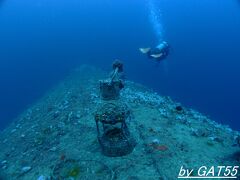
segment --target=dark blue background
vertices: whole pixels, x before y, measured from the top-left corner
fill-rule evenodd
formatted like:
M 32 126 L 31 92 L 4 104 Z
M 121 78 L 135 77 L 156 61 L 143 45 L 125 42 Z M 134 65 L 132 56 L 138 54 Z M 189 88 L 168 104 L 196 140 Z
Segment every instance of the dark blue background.
M 5 127 L 10 121 L 39 98 L 62 79 L 72 69 L 82 64 L 91 64 L 109 70 L 111 62 L 117 58 L 124 60 L 128 78 L 144 84 L 164 95 L 168 95 L 187 106 L 194 108 L 208 115 L 216 121 L 231 125 L 235 129 L 240 129 L 239 117 L 240 87 L 240 52 L 240 5 L 238 0 L 186 0 L 182 1 L 176 0 L 165 0 L 157 1 L 156 5 L 162 12 L 161 20 L 164 30 L 164 37 L 171 44 L 172 50 L 169 58 L 158 67 L 137 51 L 139 47 L 150 46 L 155 46 L 157 41 L 153 27 L 149 20 L 149 12 L 148 1 L 142 0 L 127 0 L 117 1 L 107 0 L 103 1 L 93 0 L 70 0 L 66 1 L 60 0 L 0 0 L 0 109 L 1 128 Z

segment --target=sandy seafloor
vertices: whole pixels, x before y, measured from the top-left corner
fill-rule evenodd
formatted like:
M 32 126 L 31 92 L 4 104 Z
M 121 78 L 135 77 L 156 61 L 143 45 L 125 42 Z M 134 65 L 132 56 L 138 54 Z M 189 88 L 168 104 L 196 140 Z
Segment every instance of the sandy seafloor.
M 63 81 L 35 103 L 19 116 L 11 125 L 1 132 L 0 141 L 0 163 L 1 175 L 0 179 L 12 180 L 17 179 L 29 180 L 58 179 L 90 179 L 109 180 L 113 179 L 126 180 L 132 180 L 177 179 L 178 174 L 181 166 L 187 168 L 196 169 L 204 165 L 209 167 L 220 165 L 239 165 L 240 159 L 240 149 L 236 141 L 239 134 L 228 127 L 217 123 L 211 120 L 206 116 L 192 109 L 184 107 L 181 111 L 175 108 L 181 104 L 175 102 L 169 97 L 163 97 L 143 86 L 133 82 L 126 81 L 125 87 L 121 94 L 121 99 L 127 103 L 131 109 L 132 115 L 131 122 L 128 122 L 130 132 L 136 140 L 137 144 L 133 152 L 127 156 L 119 157 L 107 157 L 102 155 L 97 139 L 96 125 L 94 119 L 95 108 L 102 102 L 99 96 L 98 81 L 107 77 L 107 73 L 93 67 L 87 66 L 82 66 L 73 72 Z M 195 172 L 190 175 L 195 176 Z

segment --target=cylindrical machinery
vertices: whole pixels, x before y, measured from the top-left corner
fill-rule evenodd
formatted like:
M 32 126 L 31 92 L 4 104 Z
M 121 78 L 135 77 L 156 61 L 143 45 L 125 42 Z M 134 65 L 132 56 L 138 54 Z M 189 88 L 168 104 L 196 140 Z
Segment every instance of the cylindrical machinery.
M 120 91 L 123 87 L 123 82 L 120 80 L 114 80 L 112 81 L 108 79 L 106 80 L 101 80 L 100 83 L 100 90 L 101 98 L 104 100 L 114 100 L 119 99 L 120 93 Z
M 136 144 L 136 143 L 132 136 L 131 136 L 127 126 L 126 121 L 130 119 L 130 111 L 126 104 L 120 101 L 116 102 L 106 103 L 104 103 L 98 110 L 95 116 L 96 126 L 97 126 L 98 138 L 102 151 L 104 155 L 113 157 L 126 155 L 132 152 Z
M 100 80 L 100 90 L 101 98 L 104 100 L 115 100 L 119 99 L 120 94 L 120 90 L 124 87 L 124 84 L 122 79 L 123 73 L 123 64 L 119 61 L 115 61 L 112 66 L 113 67 L 113 71 L 111 73 L 109 78 L 105 80 Z
M 95 115 L 96 127 L 97 125 L 98 140 L 104 155 L 113 157 L 126 155 L 132 152 L 136 144 L 136 143 L 132 136 L 131 136 L 127 126 L 126 121 L 129 122 L 130 118 L 130 110 L 126 104 L 120 98 L 120 91 L 124 86 L 122 77 L 123 71 L 123 64 L 117 60 L 113 65 L 113 70 L 109 78 L 105 80 L 100 80 L 100 92 L 102 100 L 103 100 Z

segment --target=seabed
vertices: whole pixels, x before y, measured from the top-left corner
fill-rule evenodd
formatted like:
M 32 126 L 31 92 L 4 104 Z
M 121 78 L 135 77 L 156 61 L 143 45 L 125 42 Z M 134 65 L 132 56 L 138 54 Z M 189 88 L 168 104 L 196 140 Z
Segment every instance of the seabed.
M 106 78 L 106 73 L 93 67 L 87 66 L 81 66 L 35 104 L 30 107 L 17 118 L 11 125 L 1 132 L 0 139 L 0 166 L 1 172 L 0 179 L 7 180 L 56 180 L 71 180 L 75 179 L 94 180 L 152 180 L 157 179 L 168 180 L 177 179 L 178 174 L 181 167 L 192 169 L 197 169 L 202 166 L 239 165 L 240 159 L 240 149 L 235 139 L 239 136 L 239 132 L 234 131 L 228 127 L 217 123 L 211 120 L 206 116 L 192 109 L 182 107 L 180 103 L 175 102 L 169 97 L 163 97 L 143 86 L 133 82 L 127 81 L 121 93 L 121 97 L 129 106 L 132 112 L 131 122 L 128 122 L 129 129 L 137 143 L 132 153 L 121 157 L 107 157 L 102 154 L 97 138 L 96 125 L 94 119 L 96 108 L 101 102 L 99 94 L 99 80 Z M 190 176 L 196 176 L 193 172 Z

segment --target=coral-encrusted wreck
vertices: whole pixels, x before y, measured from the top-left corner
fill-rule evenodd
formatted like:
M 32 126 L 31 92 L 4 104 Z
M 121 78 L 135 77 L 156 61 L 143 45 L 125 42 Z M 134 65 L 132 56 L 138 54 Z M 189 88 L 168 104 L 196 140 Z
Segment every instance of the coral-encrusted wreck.
M 229 127 L 221 125 L 211 120 L 207 117 L 191 109 L 184 107 L 173 101 L 168 97 L 163 97 L 153 92 L 141 85 L 131 82 L 126 82 L 124 90 L 121 91 L 121 96 L 126 102 L 132 111 L 131 123 L 129 123 L 129 128 L 137 143 L 132 153 L 122 157 L 107 157 L 102 154 L 97 138 L 94 115 L 97 106 L 102 103 L 98 92 L 98 80 L 107 77 L 105 73 L 92 67 L 83 66 L 78 69 L 31 107 L 24 112 L 7 128 L 1 133 L 0 140 L 0 160 L 1 175 L 0 179 L 21 180 L 66 179 L 99 179 L 110 180 L 115 179 L 138 180 L 166 179 L 173 180 L 177 178 L 181 166 L 187 168 L 196 169 L 203 165 L 207 166 L 228 165 L 239 165 L 240 160 L 239 155 L 239 133 L 232 130 Z

